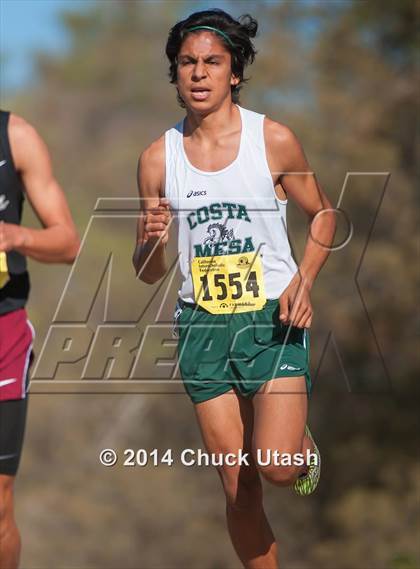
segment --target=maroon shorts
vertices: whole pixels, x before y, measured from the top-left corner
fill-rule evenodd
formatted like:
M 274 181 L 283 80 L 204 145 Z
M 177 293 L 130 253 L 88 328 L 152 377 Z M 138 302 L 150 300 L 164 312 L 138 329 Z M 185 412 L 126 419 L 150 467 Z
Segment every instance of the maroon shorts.
M 27 376 L 32 354 L 32 347 L 34 336 L 34 331 L 32 326 L 27 317 L 26 310 L 23 308 L 0 316 L 0 402 L 5 401 L 22 399 L 26 397 L 27 381 Z

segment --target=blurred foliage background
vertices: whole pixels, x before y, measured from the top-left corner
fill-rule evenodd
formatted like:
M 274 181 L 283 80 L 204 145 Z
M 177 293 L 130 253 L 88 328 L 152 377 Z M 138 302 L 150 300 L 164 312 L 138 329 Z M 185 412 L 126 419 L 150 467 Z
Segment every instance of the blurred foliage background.
M 348 172 L 366 173 L 349 175 L 341 205 L 353 223 L 353 236 L 348 245 L 332 253 L 312 292 L 316 314 L 311 339 L 314 386 L 309 419 L 323 456 L 323 472 L 319 489 L 312 498 L 301 500 L 289 490 L 265 486 L 266 509 L 279 542 L 282 566 L 291 569 L 410 569 L 419 568 L 418 355 L 418 186 L 418 27 L 420 3 L 410 0 L 339 2 L 217 2 L 235 16 L 248 12 L 257 17 L 261 29 L 255 41 L 259 52 L 242 93 L 241 104 L 286 124 L 298 134 L 315 174 L 334 204 L 338 203 Z M 97 456 L 102 447 L 174 449 L 202 447 L 192 406 L 184 393 L 140 393 L 141 389 L 99 384 L 98 393 L 83 394 L 82 384 L 61 384 L 57 394 L 33 381 L 25 449 L 17 485 L 17 514 L 24 542 L 22 568 L 232 569 L 239 567 L 225 528 L 223 495 L 217 474 L 209 468 L 187 468 L 179 464 L 145 468 L 101 467 Z M 215 6 L 197 2 L 145 2 L 108 0 L 98 2 L 82 12 L 63 12 L 62 25 L 71 38 L 71 49 L 59 56 L 37 53 L 37 81 L 12 97 L 2 94 L 2 105 L 30 120 L 44 137 L 52 153 L 56 175 L 65 190 L 81 235 L 85 233 L 98 198 L 136 198 L 136 162 L 141 151 L 184 115 L 168 82 L 164 48 L 169 27 L 192 11 Z M 152 289 L 135 280 L 131 264 L 136 222 L 135 215 L 99 224 L 80 257 L 85 269 L 72 290 L 75 312 L 96 286 L 111 252 L 114 259 L 107 320 L 124 322 L 137 313 L 139 338 L 156 315 L 145 312 L 154 291 L 158 305 L 163 297 L 158 285 Z M 69 273 L 69 268 L 30 263 L 33 288 L 28 310 L 37 330 L 36 352 L 41 349 Z M 306 237 L 306 219 L 290 204 L 290 237 L 298 259 Z M 178 287 L 172 285 L 158 320 L 170 322 Z M 103 285 L 90 320 L 92 329 L 103 321 Z M 63 378 L 80 378 L 80 368 L 69 366 Z M 27 206 L 24 223 L 37 223 Z M 338 234 L 346 232 L 343 219 Z

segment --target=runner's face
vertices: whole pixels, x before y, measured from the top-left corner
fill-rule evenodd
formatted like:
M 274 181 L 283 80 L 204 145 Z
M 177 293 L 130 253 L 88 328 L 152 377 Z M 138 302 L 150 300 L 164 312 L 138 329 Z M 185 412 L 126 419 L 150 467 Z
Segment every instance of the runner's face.
M 228 50 L 223 46 L 223 40 L 219 39 L 213 32 L 204 32 L 188 34 L 178 54 L 177 77 L 177 85 L 179 93 L 186 106 L 195 110 L 206 110 L 215 106 L 226 98 L 231 96 L 231 85 L 235 85 L 240 81 L 231 74 L 231 56 Z

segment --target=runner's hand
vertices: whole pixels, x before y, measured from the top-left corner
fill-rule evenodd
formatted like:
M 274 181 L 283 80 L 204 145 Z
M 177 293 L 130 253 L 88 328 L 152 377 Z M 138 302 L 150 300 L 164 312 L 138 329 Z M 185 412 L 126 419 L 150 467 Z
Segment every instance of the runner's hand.
M 313 310 L 310 298 L 310 289 L 303 279 L 297 273 L 279 298 L 280 310 L 280 321 L 284 324 L 290 324 L 299 328 L 309 328 L 312 323 Z
M 157 207 L 151 208 L 145 211 L 144 228 L 144 237 L 145 241 L 149 241 L 151 239 L 159 240 L 160 244 L 163 245 L 167 243 L 169 238 L 169 226 L 171 218 L 171 215 L 168 198 L 159 198 L 159 203 Z
M 2 221 L 0 224 L 0 251 L 7 252 L 16 249 L 25 245 L 25 231 L 23 227 L 14 224 L 6 223 Z

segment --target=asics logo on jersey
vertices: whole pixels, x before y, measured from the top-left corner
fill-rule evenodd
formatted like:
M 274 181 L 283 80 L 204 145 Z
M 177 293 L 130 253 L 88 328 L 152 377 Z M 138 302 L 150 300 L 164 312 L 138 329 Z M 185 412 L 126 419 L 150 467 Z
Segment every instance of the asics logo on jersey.
M 189 191 L 186 197 L 188 198 L 191 197 L 207 195 L 207 194 L 206 190 L 199 190 L 195 191 L 191 190 L 192 191 Z
M 3 194 L 1 195 L 0 196 L 0 211 L 1 211 L 5 210 L 8 206 L 10 202 L 7 200 L 5 195 Z
M 0 160 L 0 167 L 6 164 L 8 162 L 6 160 L 2 160 L 1 162 Z

